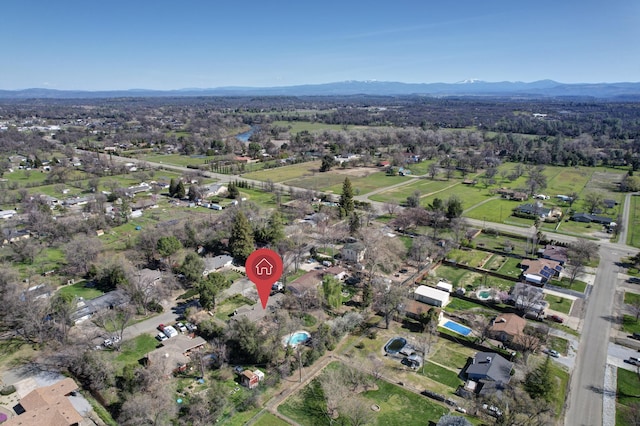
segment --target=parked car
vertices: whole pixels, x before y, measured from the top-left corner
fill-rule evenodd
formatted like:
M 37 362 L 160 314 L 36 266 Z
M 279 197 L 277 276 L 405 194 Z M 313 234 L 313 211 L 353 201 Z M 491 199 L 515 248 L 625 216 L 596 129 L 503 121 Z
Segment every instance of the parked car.
M 165 325 L 163 324 L 159 324 L 157 328 L 159 331 L 163 331 L 165 327 Z
M 629 359 L 625 359 L 624 362 L 633 365 L 637 366 L 640 365 L 640 363 L 637 359 L 637 358 L 630 357 Z
M 640 340 L 640 333 L 636 332 L 634 332 L 631 337 L 634 339 L 639 340 Z
M 179 331 L 184 333 L 185 331 L 186 333 L 187 329 L 185 325 L 181 322 L 178 322 L 176 325 L 176 329 L 177 327 Z
M 546 317 L 552 321 L 559 323 L 563 323 L 565 319 L 557 315 L 550 315 Z
M 499 417 L 502 416 L 503 413 L 502 412 L 499 408 L 492 405 L 490 406 L 486 404 L 483 404 L 483 409 L 487 410 L 489 414 L 495 417 Z
M 542 352 L 547 354 L 550 356 L 555 358 L 559 358 L 560 355 L 559 354 L 556 350 L 550 349 L 546 349 Z
M 158 340 L 162 342 L 163 341 L 167 340 L 168 338 L 164 333 L 160 332 L 154 337 Z

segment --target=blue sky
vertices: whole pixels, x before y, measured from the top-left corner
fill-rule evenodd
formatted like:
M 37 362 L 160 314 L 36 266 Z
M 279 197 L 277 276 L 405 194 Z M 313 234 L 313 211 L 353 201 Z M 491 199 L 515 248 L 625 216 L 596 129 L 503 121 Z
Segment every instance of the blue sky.
M 640 0 L 565 0 L 411 1 L 343 0 L 303 1 L 127 0 L 95 1 L 59 0 L 1 0 L 0 5 L 0 89 L 21 89 L 35 87 L 90 90 L 210 88 L 228 86 L 266 87 L 357 80 L 397 81 L 410 83 L 455 82 L 471 78 L 489 81 L 530 81 L 550 79 L 566 83 L 640 81 Z

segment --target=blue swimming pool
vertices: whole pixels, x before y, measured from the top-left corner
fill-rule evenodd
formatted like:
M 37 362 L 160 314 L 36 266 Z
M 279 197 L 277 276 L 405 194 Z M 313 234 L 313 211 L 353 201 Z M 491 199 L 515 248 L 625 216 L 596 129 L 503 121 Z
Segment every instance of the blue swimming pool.
M 470 328 L 456 322 L 449 320 L 442 325 L 443 327 L 453 331 L 464 336 L 468 336 L 471 332 L 472 331 Z
M 286 347 L 288 345 L 294 347 L 298 345 L 307 341 L 311 336 L 309 332 L 303 331 L 298 331 L 288 335 L 283 338 L 283 343 Z

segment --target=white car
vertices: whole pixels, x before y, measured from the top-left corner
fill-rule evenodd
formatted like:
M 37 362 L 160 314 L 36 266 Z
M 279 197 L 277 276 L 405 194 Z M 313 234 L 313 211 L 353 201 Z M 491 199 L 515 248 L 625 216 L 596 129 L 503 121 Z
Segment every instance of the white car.
M 163 341 L 167 340 L 169 338 L 163 333 L 161 332 L 156 335 L 156 339 L 162 342 Z
M 165 326 L 162 331 L 166 336 L 168 338 L 174 337 L 178 335 L 179 334 L 177 330 L 172 326 Z

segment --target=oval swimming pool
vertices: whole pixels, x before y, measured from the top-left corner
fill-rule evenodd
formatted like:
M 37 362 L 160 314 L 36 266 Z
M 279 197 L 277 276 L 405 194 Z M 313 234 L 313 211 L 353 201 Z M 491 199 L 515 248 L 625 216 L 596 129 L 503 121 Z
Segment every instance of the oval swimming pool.
M 300 330 L 293 333 L 287 335 L 283 337 L 283 346 L 292 346 L 294 347 L 307 341 L 311 336 L 309 332 L 302 330 Z
M 384 348 L 385 352 L 389 353 L 390 354 L 395 354 L 401 351 L 404 346 L 405 346 L 407 342 L 405 338 L 399 337 L 394 337 L 386 344 Z

